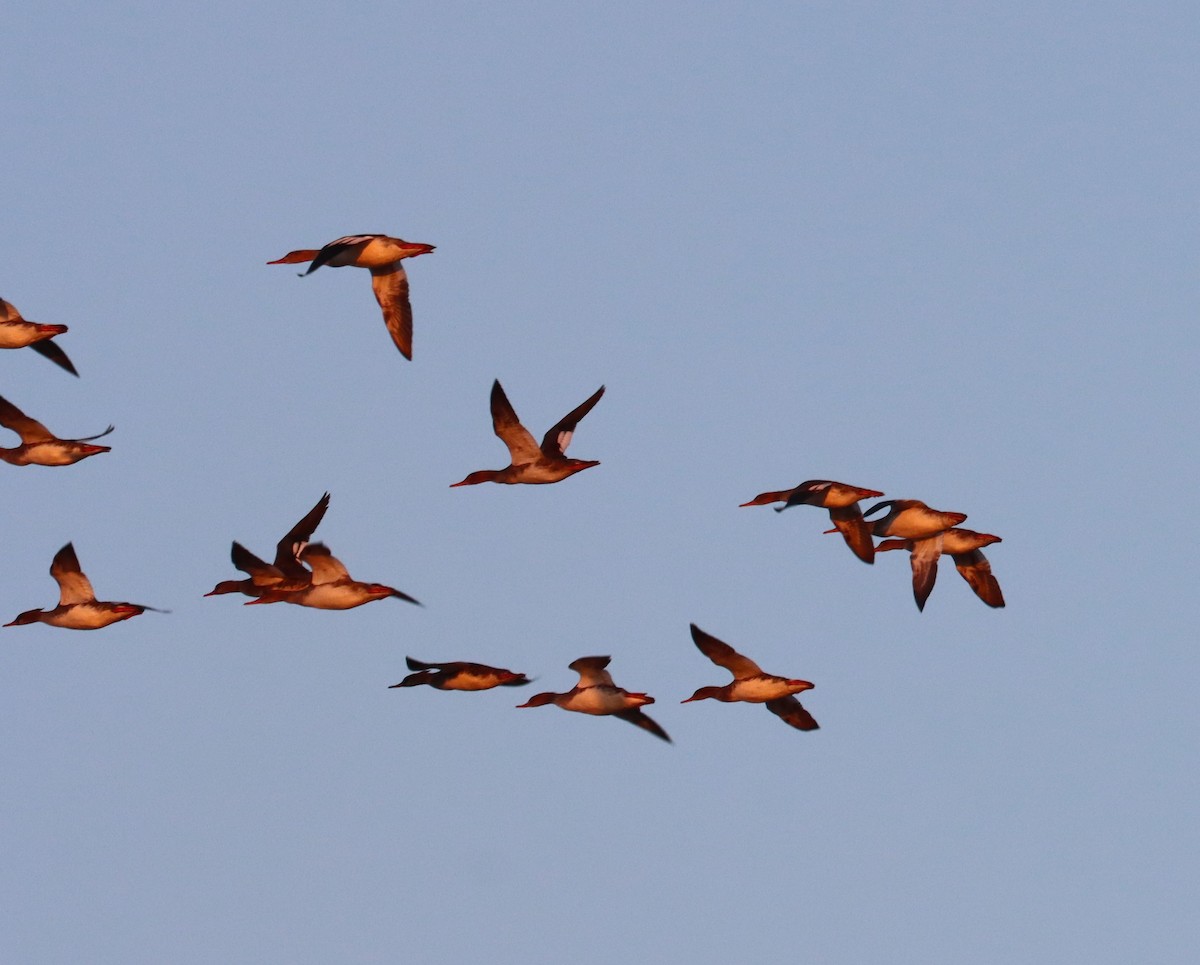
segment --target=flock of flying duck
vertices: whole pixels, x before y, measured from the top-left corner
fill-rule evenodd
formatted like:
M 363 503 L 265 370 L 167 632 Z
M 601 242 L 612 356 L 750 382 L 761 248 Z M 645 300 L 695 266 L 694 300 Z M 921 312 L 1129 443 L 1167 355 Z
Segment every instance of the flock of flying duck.
M 858 559 L 873 565 L 876 552 L 905 549 L 910 553 L 914 599 L 922 611 L 935 583 L 939 558 L 946 553 L 977 596 L 990 607 L 1004 607 L 1001 589 L 981 548 L 1001 541 L 1000 537 L 961 528 L 965 513 L 936 511 L 917 499 L 885 500 L 862 511 L 858 502 L 885 494 L 829 480 L 809 480 L 789 490 L 764 492 L 741 506 L 783 503 L 776 512 L 801 504 L 827 508 L 834 527 Z M 330 496 L 327 492 L 279 541 L 270 564 L 234 540 L 230 560 L 246 578 L 219 582 L 206 596 L 240 594 L 251 598 L 246 605 L 281 603 L 340 611 L 389 597 L 420 605 L 412 596 L 385 584 L 355 580 L 325 544 L 309 542 L 328 509 Z M 434 246 L 377 234 L 340 237 L 322 248 L 293 251 L 267 264 L 310 263 L 304 276 L 323 266 L 369 268 L 373 289 L 394 344 L 406 359 L 412 360 L 412 312 L 404 260 L 434 251 Z M 451 487 L 491 482 L 506 484 L 551 484 L 600 463 L 565 456 L 576 426 L 605 394 L 603 385 L 547 431 L 539 445 L 523 425 L 497 379 L 489 396 L 494 433 L 509 449 L 509 466 L 472 472 Z M 727 685 L 701 687 L 682 703 L 703 700 L 760 703 L 791 727 L 807 732 L 819 726 L 795 695 L 813 688 L 812 682 L 765 673 L 754 661 L 692 624 L 691 637 L 702 654 L 734 677 Z M 75 630 L 99 629 L 157 608 L 126 602 L 98 601 L 71 542 L 56 552 L 49 570 L 61 593 L 56 608 L 25 610 L 4 627 L 40 623 Z M 670 742 L 667 732 L 641 709 L 655 698 L 616 686 L 607 668 L 610 656 L 585 656 L 568 665 L 580 678 L 571 691 L 536 693 L 519 708 L 555 705 L 569 711 L 617 717 Z M 60 438 L 0 396 L 0 425 L 18 434 L 21 445 L 0 449 L 0 459 L 13 465 L 65 466 L 111 449 L 92 443 L 114 429 L 83 438 Z M 469 662 L 427 663 L 408 657 L 409 674 L 395 688 L 426 685 L 443 690 L 476 691 L 531 683 L 525 674 Z M 31 348 L 75 376 L 76 368 L 53 339 L 68 327 L 26 321 L 12 304 L 0 299 L 0 349 Z

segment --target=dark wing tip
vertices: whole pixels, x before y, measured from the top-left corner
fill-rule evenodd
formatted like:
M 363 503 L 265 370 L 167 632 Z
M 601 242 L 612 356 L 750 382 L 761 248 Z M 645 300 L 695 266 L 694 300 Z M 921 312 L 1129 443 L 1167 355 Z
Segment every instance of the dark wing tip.
M 53 340 L 45 340 L 33 343 L 30 347 L 35 351 L 76 377 L 79 375 L 77 371 L 63 350 Z

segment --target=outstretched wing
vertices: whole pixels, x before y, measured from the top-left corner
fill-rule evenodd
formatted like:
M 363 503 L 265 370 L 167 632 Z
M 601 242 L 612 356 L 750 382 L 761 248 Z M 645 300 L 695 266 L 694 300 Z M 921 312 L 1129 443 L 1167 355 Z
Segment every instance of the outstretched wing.
M 329 504 L 330 495 L 327 491 L 306 515 L 290 529 L 278 543 L 274 564 L 281 572 L 293 578 L 308 578 L 308 571 L 299 561 L 301 553 L 324 516 Z
M 100 433 L 87 437 L 69 440 L 75 442 L 86 442 L 106 436 L 115 430 L 115 426 L 110 424 L 107 428 Z
M 72 543 L 68 543 L 55 554 L 50 567 L 50 574 L 60 586 L 60 606 L 66 606 L 94 601 L 96 598 L 89 580 L 82 572 Z
M 271 587 L 283 581 L 283 575 L 278 568 L 262 560 L 235 540 L 231 545 L 231 561 L 238 570 L 247 573 L 255 587 Z
M 78 377 L 78 373 L 64 351 L 53 340 L 47 339 L 32 343 L 29 347 L 65 370 Z
M 391 266 L 371 269 L 373 290 L 381 309 L 385 323 L 395 345 L 406 359 L 412 360 L 412 312 L 409 294 L 409 284 L 406 272 L 401 263 L 397 262 Z
M 939 533 L 934 536 L 923 539 L 913 540 L 910 560 L 912 571 L 913 593 L 919 610 L 923 610 L 924 605 L 936 582 L 938 561 L 941 555 L 943 542 L 943 534 Z
M 322 584 L 350 578 L 350 574 L 344 565 L 335 557 L 331 553 L 327 546 L 322 543 L 313 543 L 306 545 L 300 554 L 300 560 L 312 568 L 312 584 Z
M 977 596 L 988 605 L 995 608 L 1001 608 L 1006 605 L 998 582 L 992 573 L 990 563 L 980 550 L 975 550 L 965 554 L 957 554 L 953 556 L 957 571 L 970 586 Z
M 690 627 L 692 637 L 699 650 L 714 663 L 730 671 L 736 679 L 757 675 L 763 672 L 754 661 L 740 654 L 729 645 L 705 632 L 692 623 Z
M 605 392 L 603 384 L 596 392 L 547 431 L 541 445 L 541 451 L 548 456 L 557 457 L 564 455 L 571 441 L 576 425 L 588 414 Z
M 662 727 L 639 708 L 633 708 L 617 712 L 613 715 L 634 725 L 670 743 L 671 739 Z
M 18 433 L 24 444 L 32 444 L 42 442 L 53 441 L 56 437 L 41 423 L 27 416 L 13 404 L 0 396 L 0 425 Z
M 871 534 L 871 528 L 864 520 L 860 509 L 856 503 L 848 507 L 830 509 L 830 518 L 846 543 L 859 559 L 869 564 L 874 562 L 875 548 Z
M 611 656 L 591 656 L 579 658 L 569 664 L 569 668 L 580 675 L 579 687 L 602 686 L 615 686 L 609 672 L 605 669 L 611 660 Z
M 805 731 L 819 729 L 819 725 L 793 694 L 789 696 L 765 702 L 766 708 L 792 727 Z
M 521 424 L 499 381 L 495 380 L 491 391 L 490 404 L 494 432 L 505 444 L 509 450 L 512 464 L 517 465 L 533 462 L 540 458 L 540 451 L 532 435 Z

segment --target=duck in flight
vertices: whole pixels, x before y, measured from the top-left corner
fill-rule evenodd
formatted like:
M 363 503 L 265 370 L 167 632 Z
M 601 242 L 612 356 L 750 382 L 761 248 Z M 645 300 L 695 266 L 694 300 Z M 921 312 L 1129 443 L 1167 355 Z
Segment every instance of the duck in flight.
M 407 666 L 412 672 L 397 684 L 390 685 L 389 689 L 427 685 L 440 690 L 469 691 L 480 691 L 502 686 L 524 686 L 531 682 L 525 674 L 472 662 L 455 661 L 442 663 L 427 663 L 406 656 Z
M 693 623 L 690 627 L 692 637 L 698 649 L 715 664 L 728 670 L 735 679 L 725 686 L 708 686 L 697 689 L 684 703 L 710 698 L 725 702 L 736 702 L 740 701 L 764 704 L 768 710 L 796 729 L 807 731 L 818 729 L 818 723 L 796 698 L 795 694 L 814 688 L 813 683 L 804 680 L 792 679 L 764 673 L 757 663 L 739 653 L 727 644 L 705 632 Z
M 530 433 L 520 422 L 500 383 L 496 379 L 491 390 L 490 403 L 494 432 L 508 448 L 511 460 L 509 467 L 498 470 L 482 470 L 471 473 L 459 482 L 451 484 L 451 488 L 488 482 L 507 484 L 546 484 L 558 482 L 579 471 L 599 465 L 599 461 L 568 458 L 565 454 L 577 424 L 587 415 L 604 394 L 604 385 L 547 431 L 539 447 Z
M 244 605 L 265 604 L 280 602 L 326 610 L 345 610 L 388 597 L 394 597 L 420 606 L 416 599 L 390 586 L 353 580 L 346 568 L 323 543 L 310 543 L 299 552 L 299 563 L 311 566 L 310 583 L 297 589 L 282 589 L 266 586 L 255 598 Z
M 312 263 L 301 276 L 308 275 L 324 265 L 332 267 L 350 266 L 368 268 L 371 272 L 373 289 L 382 312 L 385 323 L 395 345 L 406 359 L 412 360 L 412 311 L 410 302 L 408 277 L 402 263 L 406 259 L 434 251 L 436 246 L 423 243 L 414 243 L 382 234 L 360 234 L 336 239 L 319 250 L 295 250 L 267 264 Z
M 869 564 L 873 564 L 875 550 L 869 525 L 864 522 L 858 501 L 884 495 L 884 493 L 829 480 L 809 480 L 789 490 L 762 493 L 741 507 L 784 501 L 785 505 L 775 509 L 780 512 L 792 506 L 806 504 L 828 508 L 831 520 L 849 547 L 859 559 Z
M 99 434 L 78 439 L 59 439 L 38 421 L 27 416 L 13 404 L 0 396 L 0 425 L 20 435 L 21 445 L 11 448 L 0 448 L 0 460 L 15 465 L 63 466 L 73 464 L 87 457 L 110 451 L 111 447 L 92 444 L 91 440 L 100 438 L 115 430 L 112 425 Z
M 0 298 L 0 349 L 11 349 L 29 347 L 73 375 L 78 376 L 76 369 L 60 346 L 52 340 L 56 335 L 66 333 L 68 329 L 67 325 L 37 323 L 26 320 L 12 304 Z
M 1003 541 L 1001 537 L 962 528 L 954 527 L 942 533 L 942 553 L 951 556 L 958 572 L 980 599 L 992 608 L 1003 608 L 1005 604 L 1000 585 L 992 573 L 990 562 L 982 552 L 982 547 Z M 886 539 L 875 548 L 880 552 L 901 549 L 914 550 L 914 541 L 910 539 Z M 917 579 L 914 555 L 914 593 L 916 593 Z M 931 592 L 937 571 L 928 583 Z M 923 601 L 918 597 L 918 605 L 923 607 Z
M 258 598 L 269 592 L 287 592 L 304 589 L 312 582 L 313 573 L 300 562 L 300 556 L 328 508 L 331 494 L 325 493 L 308 513 L 277 542 L 274 564 L 266 563 L 236 541 L 232 542 L 231 559 L 236 568 L 249 575 L 244 580 L 228 580 L 218 583 L 206 596 L 239 593 Z
M 50 610 L 34 609 L 23 612 L 3 626 L 25 625 L 38 622 L 58 627 L 77 630 L 97 629 L 131 618 L 148 610 L 156 612 L 169 612 L 144 605 L 122 602 L 98 601 L 88 578 L 82 571 L 72 543 L 68 543 L 55 554 L 49 572 L 60 587 L 59 605 Z
M 565 710 L 597 715 L 611 715 L 631 723 L 668 742 L 671 741 L 665 730 L 642 711 L 642 706 L 654 703 L 654 698 L 644 693 L 627 691 L 616 686 L 606 668 L 611 660 L 609 656 L 578 657 L 568 667 L 579 674 L 580 680 L 573 689 L 562 694 L 550 692 L 536 694 L 518 708 L 536 707 L 553 704 Z
M 879 537 L 896 537 L 905 540 L 910 553 L 914 596 L 918 609 L 922 610 L 936 580 L 938 561 L 943 550 L 944 534 L 967 518 L 964 513 L 936 511 L 922 501 L 913 499 L 881 501 L 864 511 L 864 518 L 872 516 L 881 509 L 888 508 L 886 515 L 874 521 L 868 521 L 872 534 Z

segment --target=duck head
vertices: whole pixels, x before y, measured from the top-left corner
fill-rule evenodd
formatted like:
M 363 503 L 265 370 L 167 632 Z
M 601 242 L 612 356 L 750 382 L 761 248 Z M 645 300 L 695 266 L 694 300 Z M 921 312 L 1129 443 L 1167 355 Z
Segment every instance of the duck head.
M 561 695 L 551 692 L 543 692 L 532 696 L 523 704 L 517 706 L 518 708 L 537 707 L 555 703 Z
M 38 608 L 22 612 L 10 622 L 2 625 L 6 627 L 13 626 L 25 625 L 40 621 L 41 616 L 44 612 L 42 608 Z

